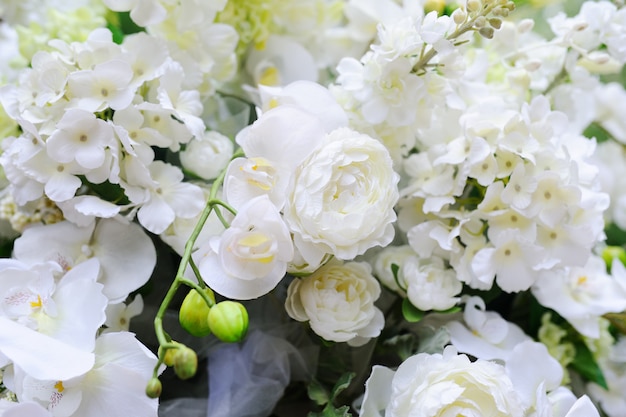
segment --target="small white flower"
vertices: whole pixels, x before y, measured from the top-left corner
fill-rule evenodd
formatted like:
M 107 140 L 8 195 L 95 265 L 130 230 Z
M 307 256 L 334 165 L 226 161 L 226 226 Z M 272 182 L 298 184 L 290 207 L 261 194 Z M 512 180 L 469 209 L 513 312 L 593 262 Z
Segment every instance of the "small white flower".
M 107 106 L 115 110 L 120 110 L 130 105 L 135 94 L 135 88 L 131 83 L 134 74 L 129 64 L 125 61 L 118 59 L 114 59 L 96 65 L 92 70 L 84 70 L 75 72 L 69 75 L 68 80 L 68 93 L 72 99 L 77 99 L 77 107 L 90 111 L 103 111 Z
M 137 212 L 137 217 L 141 225 L 153 233 L 158 234 L 163 233 L 176 217 L 189 218 L 196 216 L 204 206 L 204 195 L 201 189 L 197 186 L 183 181 L 183 172 L 177 167 L 158 160 L 150 164 L 149 168 L 153 183 L 148 190 L 149 198 Z
M 144 307 L 144 303 L 141 294 L 139 294 L 127 305 L 123 303 L 109 304 L 105 310 L 106 316 L 105 324 L 107 327 L 106 332 L 129 331 L 130 322 L 132 318 L 142 313 Z
M 598 338 L 600 334 L 600 318 L 603 314 L 611 312 L 620 312 L 626 309 L 626 288 L 620 285 L 619 279 L 624 277 L 626 272 L 619 262 L 614 262 L 615 268 L 614 274 L 617 278 L 612 277 L 606 273 L 606 267 L 603 259 L 593 255 L 583 267 L 572 267 L 562 270 L 541 273 L 538 280 L 531 289 L 533 294 L 541 304 L 554 310 L 567 320 L 582 334 L 591 338 Z
M 208 180 L 215 179 L 219 174 L 228 164 L 232 156 L 234 146 L 232 141 L 227 137 L 215 131 L 206 131 L 202 137 L 195 137 L 186 145 L 185 149 L 179 153 L 181 162 L 185 169 L 202 178 Z
M 57 124 L 57 130 L 46 140 L 46 149 L 48 156 L 57 162 L 66 163 L 74 161 L 86 169 L 93 170 L 103 165 L 106 156 L 105 149 L 114 141 L 113 130 L 105 121 L 98 119 L 90 112 L 80 109 L 68 109 Z
M 378 336 L 384 325 L 384 318 L 382 313 L 374 304 L 380 295 L 380 286 L 376 280 L 371 274 L 371 268 L 368 264 L 361 262 L 353 262 L 343 263 L 337 260 L 332 260 L 312 274 L 302 279 L 298 278 L 294 279 L 288 289 L 288 295 L 284 305 L 291 318 L 300 321 L 309 321 L 312 330 L 326 340 L 338 342 L 346 342 L 353 347 L 365 344 L 371 338 Z
M 114 11 L 130 11 L 130 16 L 137 25 L 144 27 L 162 22 L 167 17 L 167 11 L 164 6 L 163 3 L 167 4 L 172 2 L 165 0 L 154 1 L 150 0 L 105 0 L 104 2 L 108 8 Z
M 480 358 L 488 360 L 496 359 L 505 360 L 509 357 L 514 348 L 520 343 L 531 339 L 518 326 L 503 319 L 497 312 L 485 311 L 485 301 L 479 297 L 473 296 L 465 300 L 464 319 L 465 325 L 457 321 L 451 321 L 445 326 L 450 335 L 451 343 L 461 352 Z

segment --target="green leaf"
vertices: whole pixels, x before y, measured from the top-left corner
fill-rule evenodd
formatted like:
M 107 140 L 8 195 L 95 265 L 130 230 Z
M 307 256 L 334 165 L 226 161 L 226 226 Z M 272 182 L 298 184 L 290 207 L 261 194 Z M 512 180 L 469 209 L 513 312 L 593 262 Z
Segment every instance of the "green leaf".
M 611 137 L 610 133 L 601 126 L 600 124 L 593 122 L 584 130 L 583 135 L 588 138 L 595 138 L 598 143 L 603 142 L 610 139 Z
M 125 194 L 124 189 L 118 184 L 114 184 L 107 181 L 99 184 L 94 184 L 88 181 L 84 176 L 80 176 L 82 183 L 88 187 L 92 191 L 100 197 L 105 200 L 118 205 L 124 205 L 129 204 L 129 200 Z
M 402 312 L 404 317 L 407 321 L 412 323 L 421 321 L 425 317 L 425 312 L 416 308 L 416 307 L 412 305 L 408 298 L 404 298 L 402 304 Z
M 571 366 L 586 379 L 597 384 L 602 387 L 608 390 L 607 384 L 603 374 L 592 353 L 584 342 L 580 341 L 575 344 L 576 354 L 570 366 Z
M 626 336 L 626 313 L 606 313 L 603 317 L 609 321 L 613 327 Z
M 349 386 L 352 380 L 357 374 L 353 372 L 352 372 L 342 374 L 334 386 L 331 392 L 331 399 L 333 400 L 343 391 Z
M 316 380 L 314 378 L 307 387 L 307 393 L 310 399 L 314 401 L 316 404 L 321 406 L 327 404 L 330 400 L 327 390 Z
M 323 410 L 322 415 L 324 417 L 351 417 L 351 413 L 349 413 L 349 407 L 344 405 L 338 408 L 331 407 L 327 407 Z
M 114 43 L 118 44 L 118 45 L 122 43 L 124 38 L 124 34 L 120 28 L 108 22 L 107 27 L 111 32 L 112 34 L 112 39 Z

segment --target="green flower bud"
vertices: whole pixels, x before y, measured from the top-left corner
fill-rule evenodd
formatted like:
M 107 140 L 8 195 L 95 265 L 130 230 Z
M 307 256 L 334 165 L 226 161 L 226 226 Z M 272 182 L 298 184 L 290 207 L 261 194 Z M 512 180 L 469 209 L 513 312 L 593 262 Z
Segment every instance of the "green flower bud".
M 178 348 L 171 348 L 165 349 L 161 346 L 159 346 L 158 353 L 159 358 L 161 358 L 163 362 L 166 366 L 171 367 L 174 365 L 174 359 L 175 355 L 178 350 Z M 185 346 L 177 342 L 172 342 L 172 343 L 181 347 Z
M 184 380 L 192 377 L 196 374 L 198 361 L 196 353 L 191 349 L 183 345 L 175 350 L 174 361 L 174 369 L 175 373 L 179 378 Z
M 158 398 L 161 394 L 162 390 L 162 386 L 161 382 L 158 378 L 154 377 L 152 378 L 151 378 L 146 387 L 145 391 L 147 396 L 151 398 Z
M 208 315 L 208 322 L 211 330 L 219 340 L 226 342 L 237 342 L 242 340 L 247 333 L 248 325 L 248 314 L 246 309 L 241 303 L 230 301 L 224 301 L 215 305 L 210 311 Z
M 184 299 L 179 312 L 179 321 L 182 327 L 189 333 L 194 336 L 200 337 L 207 336 L 211 331 L 208 324 L 207 318 L 210 308 L 203 297 L 195 289 L 191 289 Z M 209 288 L 205 288 L 203 291 L 214 304 L 215 302 L 215 297 L 213 291 Z
M 610 268 L 614 258 L 618 258 L 626 266 L 626 252 L 623 247 L 615 246 L 608 246 L 603 250 L 601 255 L 607 266 Z

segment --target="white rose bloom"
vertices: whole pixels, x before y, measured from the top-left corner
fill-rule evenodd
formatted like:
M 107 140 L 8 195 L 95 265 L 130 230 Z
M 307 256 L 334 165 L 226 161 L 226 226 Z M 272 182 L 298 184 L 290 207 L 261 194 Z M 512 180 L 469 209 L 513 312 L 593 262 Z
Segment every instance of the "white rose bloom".
M 195 137 L 188 143 L 184 151 L 180 151 L 180 159 L 184 168 L 189 171 L 206 180 L 210 180 L 216 178 L 219 174 L 228 164 L 233 154 L 234 146 L 233 142 L 227 137 L 216 131 L 207 131 L 201 138 Z
M 294 319 L 300 321 L 309 321 L 313 331 L 326 340 L 338 342 L 346 342 L 351 346 L 357 346 L 365 344 L 370 338 L 378 336 L 384 325 L 384 318 L 382 313 L 374 304 L 380 295 L 381 290 L 378 281 L 371 275 L 371 267 L 366 262 L 353 262 L 343 263 L 337 260 L 332 260 L 310 276 L 300 279 L 294 279 L 288 289 L 288 295 L 285 304 L 286 311 Z
M 289 232 L 278 211 L 265 194 L 250 200 L 237 214 L 228 229 L 219 237 L 211 239 L 196 252 L 198 267 L 206 283 L 216 292 L 228 298 L 244 300 L 257 298 L 266 294 L 276 287 L 285 274 L 288 262 L 293 259 L 293 247 Z
M 399 366 L 396 372 L 382 366 L 374 366 L 372 373 L 366 384 L 366 389 L 360 417 L 401 417 L 418 416 L 422 417 L 465 416 L 520 417 L 524 415 L 524 409 L 510 379 L 506 374 L 503 366 L 496 363 L 482 360 L 471 362 L 466 355 L 458 355 L 454 347 L 448 346 L 442 354 L 421 353 L 409 358 Z
M 397 219 L 393 208 L 398 199 L 397 183 L 400 177 L 393 171 L 392 161 L 386 148 L 375 139 L 347 128 L 339 128 L 328 134 L 325 142 L 312 153 L 297 170 L 285 209 L 284 216 L 294 235 L 294 241 L 305 259 L 318 260 L 326 253 L 331 253 L 340 259 L 352 259 L 374 246 L 385 246 L 391 242 L 394 236 L 393 222 Z
M 424 311 L 433 310 L 437 310 L 441 311 L 449 309 L 456 305 L 460 298 L 456 296 L 462 291 L 462 284 L 456 277 L 456 273 L 451 269 L 445 267 L 443 259 L 435 256 L 428 261 L 421 262 L 416 256 L 407 259 L 402 267 L 404 280 L 408 288 L 407 293 L 408 298 L 414 306 Z

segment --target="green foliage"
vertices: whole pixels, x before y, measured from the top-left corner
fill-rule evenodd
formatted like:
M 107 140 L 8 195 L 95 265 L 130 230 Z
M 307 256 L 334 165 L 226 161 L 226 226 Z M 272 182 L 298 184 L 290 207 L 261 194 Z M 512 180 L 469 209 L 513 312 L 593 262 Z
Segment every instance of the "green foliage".
M 592 353 L 583 341 L 581 340 L 575 342 L 576 354 L 570 366 L 579 373 L 586 379 L 597 384 L 606 389 L 608 389 L 607 383 L 601 370 Z
M 309 396 L 317 405 L 325 407 L 319 412 L 310 412 L 307 417 L 351 417 L 351 413 L 349 411 L 349 406 L 344 405 L 337 408 L 334 403 L 340 393 L 344 391 L 350 384 L 356 373 L 350 372 L 341 375 L 330 392 L 327 391 L 318 381 L 314 380 L 310 383 L 307 390 Z
M 409 300 L 405 298 L 402 303 L 402 313 L 404 317 L 408 322 L 415 323 L 420 321 L 425 317 L 425 312 L 415 307 Z

